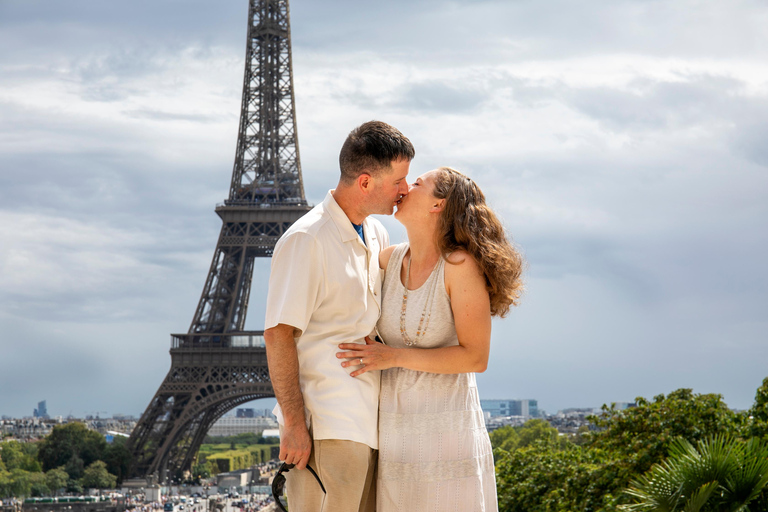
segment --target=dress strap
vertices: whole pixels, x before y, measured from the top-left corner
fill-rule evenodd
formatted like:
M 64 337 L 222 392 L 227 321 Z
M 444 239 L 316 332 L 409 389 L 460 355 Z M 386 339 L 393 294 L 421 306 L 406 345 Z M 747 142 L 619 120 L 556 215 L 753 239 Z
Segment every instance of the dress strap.
M 395 249 L 394 249 L 387 266 L 386 273 L 396 272 L 399 277 L 399 270 L 401 268 L 404 257 L 410 245 L 406 242 L 397 245 Z M 399 278 L 397 280 L 399 283 Z

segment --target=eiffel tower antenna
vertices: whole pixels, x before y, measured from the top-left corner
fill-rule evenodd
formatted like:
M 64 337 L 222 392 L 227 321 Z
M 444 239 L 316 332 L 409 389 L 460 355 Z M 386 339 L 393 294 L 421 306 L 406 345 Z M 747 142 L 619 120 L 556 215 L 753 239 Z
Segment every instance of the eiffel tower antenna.
M 168 478 L 179 478 L 183 472 L 190 469 L 199 447 L 212 424 L 232 408 L 255 399 L 275 396 L 269 378 L 262 331 L 244 331 L 255 257 L 270 257 L 278 239 L 293 223 L 310 209 L 304 194 L 296 129 L 288 0 L 249 0 L 247 46 L 238 139 L 229 196 L 216 210 L 223 224 L 208 275 L 188 333 L 171 335 L 171 369 L 133 431 L 127 446 L 133 457 L 128 476 L 136 478 L 149 477 L 164 483 Z

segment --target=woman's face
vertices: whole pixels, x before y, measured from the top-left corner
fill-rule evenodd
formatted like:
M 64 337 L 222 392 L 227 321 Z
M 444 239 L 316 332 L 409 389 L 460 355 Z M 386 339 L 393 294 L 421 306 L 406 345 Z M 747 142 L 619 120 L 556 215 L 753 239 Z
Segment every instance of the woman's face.
M 395 216 L 399 221 L 404 222 L 410 219 L 418 220 L 422 220 L 428 217 L 433 213 L 434 208 L 442 200 L 435 198 L 434 193 L 435 180 L 440 170 L 431 170 L 418 177 L 409 187 L 407 195 L 403 197 L 398 205 Z

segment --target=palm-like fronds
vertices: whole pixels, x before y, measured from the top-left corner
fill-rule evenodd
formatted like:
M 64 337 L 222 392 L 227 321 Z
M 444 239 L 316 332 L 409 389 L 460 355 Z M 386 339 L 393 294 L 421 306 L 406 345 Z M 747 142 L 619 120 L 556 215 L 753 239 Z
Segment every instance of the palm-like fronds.
M 626 493 L 635 499 L 635 503 L 623 506 L 623 510 L 630 512 L 699 512 L 718 511 L 741 512 L 747 510 L 747 505 L 758 496 L 768 484 L 768 448 L 756 439 L 746 442 L 719 435 L 702 441 L 695 447 L 685 439 L 679 439 L 672 444 L 667 460 L 654 466 L 644 475 L 633 481 Z
M 707 503 L 710 497 L 717 489 L 719 484 L 716 480 L 703 485 L 694 491 L 686 502 L 685 505 L 684 512 L 700 512 Z
M 730 510 L 737 512 L 747 509 L 747 505 L 759 496 L 762 491 L 768 484 L 768 447 L 761 443 L 759 439 L 754 438 L 743 444 L 743 456 L 740 463 L 723 483 L 724 493 L 733 506 Z

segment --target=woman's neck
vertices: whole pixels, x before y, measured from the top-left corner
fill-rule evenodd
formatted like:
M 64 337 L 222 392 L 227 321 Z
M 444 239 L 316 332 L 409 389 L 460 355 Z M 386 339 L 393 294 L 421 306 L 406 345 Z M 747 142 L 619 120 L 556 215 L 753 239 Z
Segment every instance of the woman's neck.
M 418 269 L 433 268 L 437 263 L 440 257 L 440 253 L 434 235 L 434 231 L 426 230 L 407 229 L 410 248 L 411 268 Z

